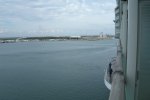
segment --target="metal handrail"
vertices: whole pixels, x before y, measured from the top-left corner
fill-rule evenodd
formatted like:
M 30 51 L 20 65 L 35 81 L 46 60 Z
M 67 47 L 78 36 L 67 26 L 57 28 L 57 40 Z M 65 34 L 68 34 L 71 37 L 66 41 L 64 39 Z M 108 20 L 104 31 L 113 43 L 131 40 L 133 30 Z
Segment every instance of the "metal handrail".
M 122 60 L 121 62 L 122 56 L 120 50 L 120 46 L 118 46 L 118 49 L 116 61 L 112 64 L 113 73 L 112 76 L 112 84 L 110 93 L 109 100 L 124 100 L 125 96 L 124 95 L 124 90 L 125 84 L 123 71 L 122 64 Z

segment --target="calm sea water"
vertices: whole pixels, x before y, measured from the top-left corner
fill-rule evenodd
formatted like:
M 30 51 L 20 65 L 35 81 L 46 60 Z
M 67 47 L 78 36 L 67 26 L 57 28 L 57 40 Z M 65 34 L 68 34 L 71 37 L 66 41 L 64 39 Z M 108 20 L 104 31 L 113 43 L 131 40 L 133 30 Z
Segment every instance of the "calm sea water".
M 111 58 L 112 57 L 116 56 L 116 40 L 102 40 L 100 41 L 60 41 L 38 42 L 32 42 L 16 43 L 0 44 L 0 100 L 108 100 L 109 92 L 107 88 L 105 87 L 103 79 L 104 75 L 104 69 L 107 65 Z

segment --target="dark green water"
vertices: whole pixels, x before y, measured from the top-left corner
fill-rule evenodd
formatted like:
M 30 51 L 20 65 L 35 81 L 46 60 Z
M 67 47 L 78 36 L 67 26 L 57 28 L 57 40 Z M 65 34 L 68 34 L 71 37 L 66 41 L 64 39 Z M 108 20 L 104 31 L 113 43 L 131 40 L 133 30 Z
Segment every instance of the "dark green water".
M 0 100 L 108 100 L 109 91 L 105 86 L 103 81 L 104 73 L 104 68 L 108 63 L 110 59 L 116 55 L 116 44 L 115 40 L 102 40 L 100 41 L 68 41 L 34 42 L 16 43 L 0 44 Z

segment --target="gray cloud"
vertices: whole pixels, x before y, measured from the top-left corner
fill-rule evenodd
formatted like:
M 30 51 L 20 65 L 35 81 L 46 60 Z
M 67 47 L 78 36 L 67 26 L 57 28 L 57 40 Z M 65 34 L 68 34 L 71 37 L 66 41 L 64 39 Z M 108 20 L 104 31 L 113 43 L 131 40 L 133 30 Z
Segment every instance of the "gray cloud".
M 112 21 L 114 17 L 114 13 L 115 1 L 109 0 L 0 0 L 0 20 L 1 20 L 0 24 L 0 28 L 2 31 L 1 27 L 5 27 L 6 29 L 4 30 L 13 31 L 18 31 L 18 26 L 19 28 L 20 26 L 19 31 L 29 31 L 38 30 L 39 26 L 41 26 L 48 30 L 48 29 L 53 30 L 64 30 L 59 33 L 65 33 L 66 29 L 71 30 L 79 32 L 79 31 L 84 30 L 88 33 L 89 28 L 98 32 L 101 31 L 112 33 L 113 33 L 113 23 Z M 106 30 L 103 29 L 108 29 Z

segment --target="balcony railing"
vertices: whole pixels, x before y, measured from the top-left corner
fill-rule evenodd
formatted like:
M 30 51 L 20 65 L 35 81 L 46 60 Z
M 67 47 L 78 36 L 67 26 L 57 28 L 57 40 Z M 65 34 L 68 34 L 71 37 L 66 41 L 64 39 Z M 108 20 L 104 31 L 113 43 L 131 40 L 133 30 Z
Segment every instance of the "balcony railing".
M 110 93 L 109 100 L 124 100 L 125 96 L 124 98 L 124 92 L 125 94 L 124 90 L 125 84 L 123 70 L 122 66 L 122 62 L 121 58 L 122 60 L 121 47 L 119 43 L 117 50 L 118 49 L 117 53 L 117 57 L 116 60 L 112 65 L 113 72 L 112 77 L 112 84 Z

